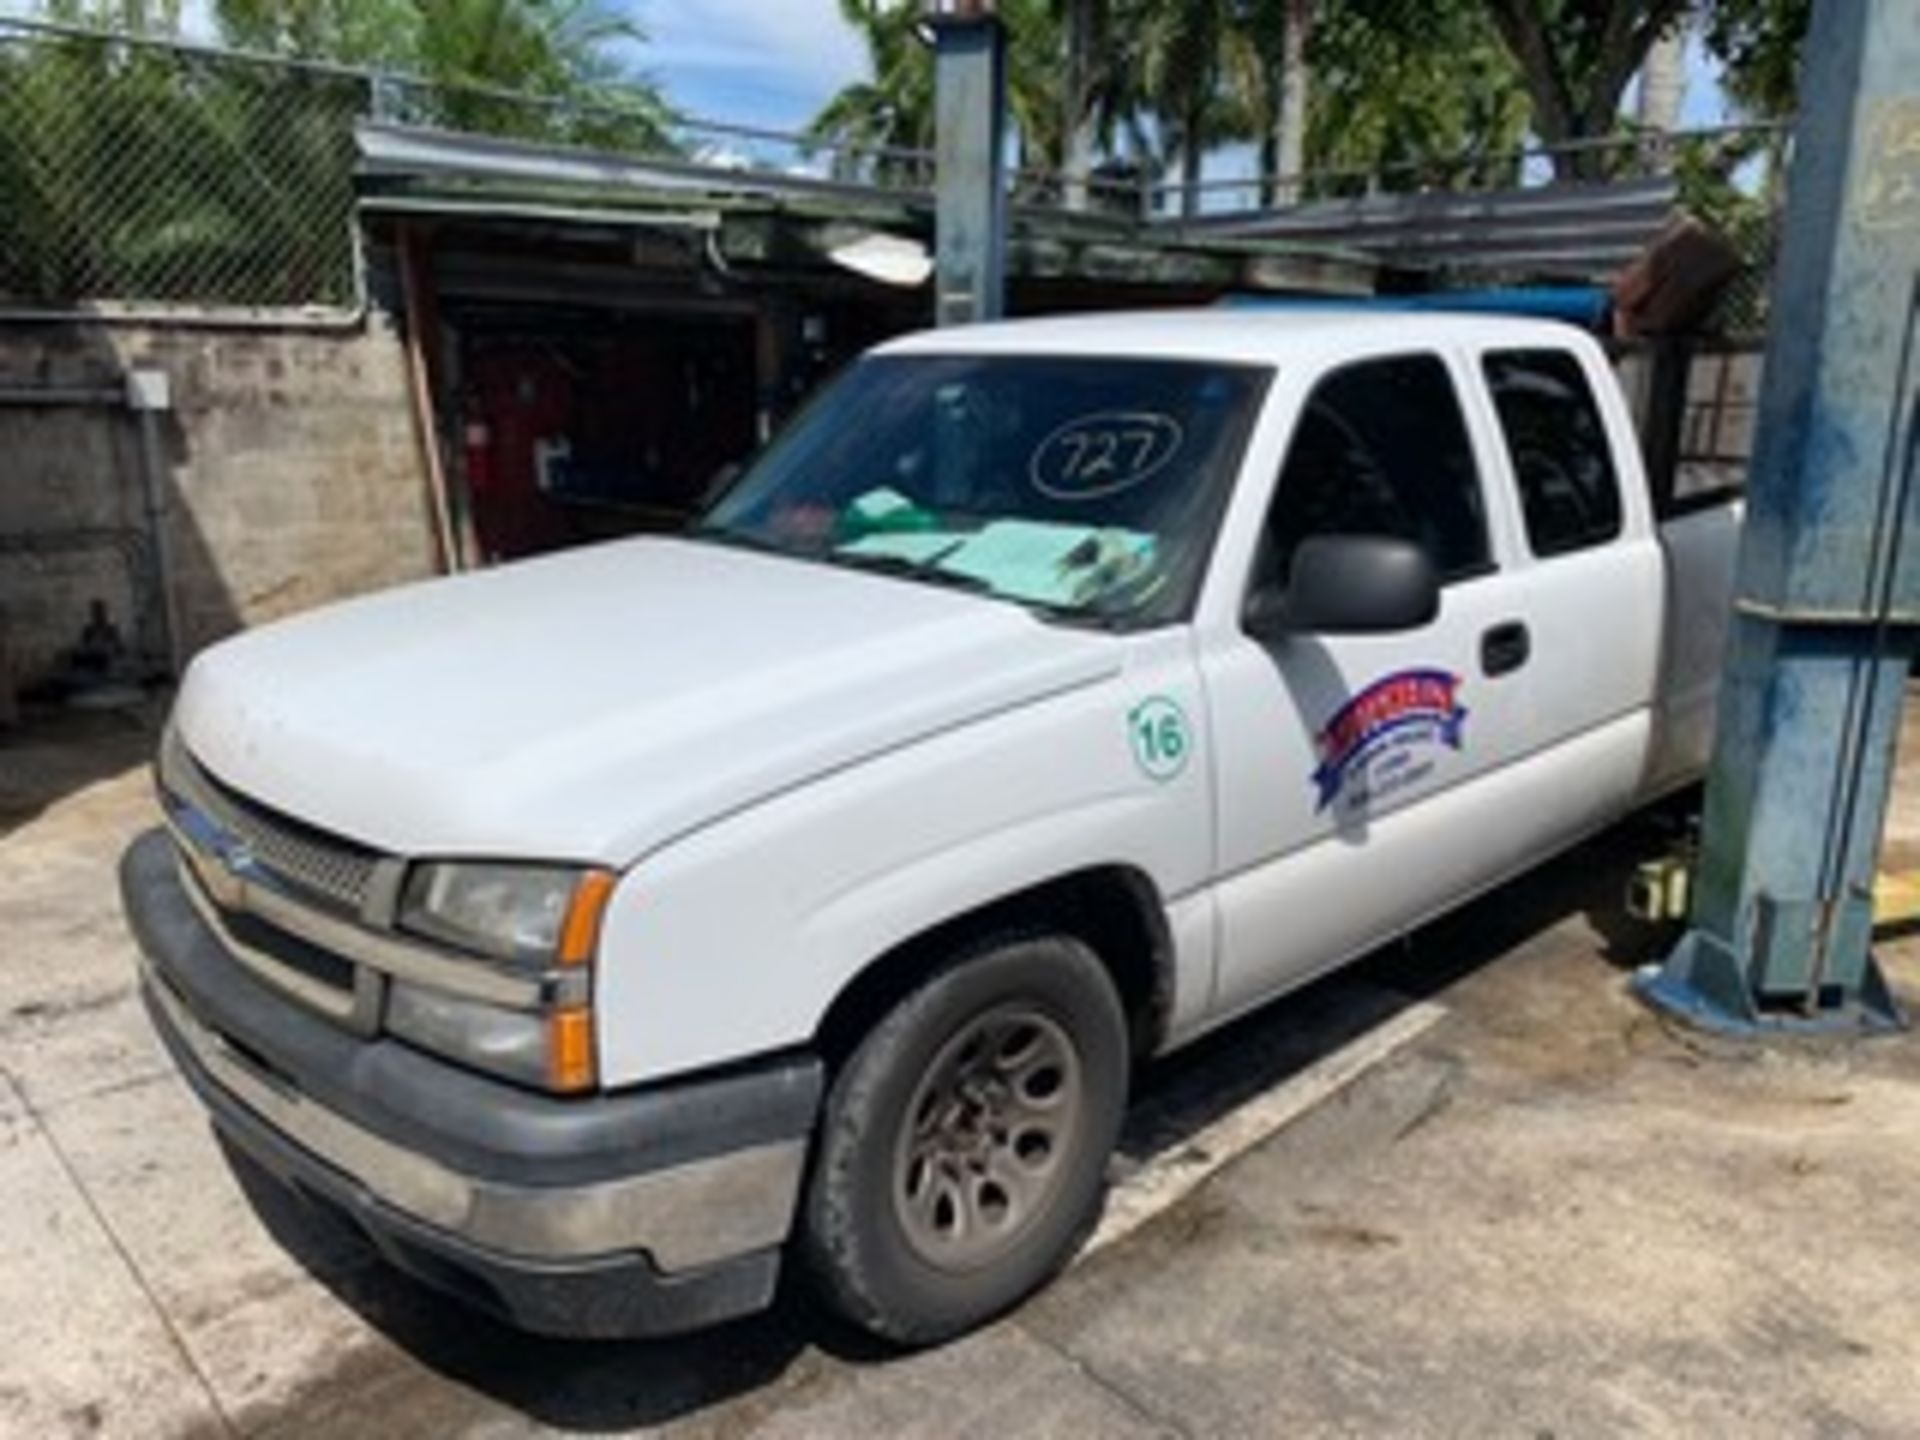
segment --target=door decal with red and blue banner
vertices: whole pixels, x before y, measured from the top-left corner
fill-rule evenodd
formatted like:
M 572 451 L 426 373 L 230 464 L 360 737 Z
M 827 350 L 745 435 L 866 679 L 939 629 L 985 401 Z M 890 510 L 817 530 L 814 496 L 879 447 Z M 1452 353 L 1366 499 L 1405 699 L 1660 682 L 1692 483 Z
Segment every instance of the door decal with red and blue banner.
M 1439 668 L 1411 668 L 1387 674 L 1348 699 L 1327 721 L 1316 738 L 1319 762 L 1311 777 L 1317 796 L 1316 812 L 1323 812 L 1338 801 L 1348 808 L 1361 808 L 1425 779 L 1435 768 L 1435 755 L 1419 753 L 1438 746 L 1457 751 L 1464 747 L 1464 726 L 1469 713 L 1460 700 L 1461 676 Z

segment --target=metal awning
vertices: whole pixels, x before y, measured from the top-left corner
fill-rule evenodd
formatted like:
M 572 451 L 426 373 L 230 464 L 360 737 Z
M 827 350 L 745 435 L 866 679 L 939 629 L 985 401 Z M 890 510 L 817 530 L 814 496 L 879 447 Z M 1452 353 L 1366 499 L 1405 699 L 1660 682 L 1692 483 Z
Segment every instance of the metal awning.
M 1362 251 L 1395 266 L 1481 273 L 1527 271 L 1590 278 L 1610 274 L 1639 255 L 1672 217 L 1678 202 L 1678 185 L 1671 177 L 1597 184 L 1568 184 L 1478 192 L 1431 192 L 1313 201 L 1283 208 L 1192 218 L 1167 227 L 1183 235 L 1278 240 L 1332 245 Z
M 363 121 L 355 127 L 357 174 L 364 181 L 430 179 L 501 182 L 506 184 L 587 186 L 603 193 L 691 192 L 750 200 L 806 198 L 931 205 L 928 192 L 876 186 L 806 174 L 709 165 L 669 158 L 640 157 L 581 147 L 514 140 L 485 135 Z
M 933 196 L 923 189 L 724 166 L 379 122 L 356 125 L 356 187 L 360 212 L 373 219 L 455 221 L 579 233 L 672 230 L 700 233 L 706 253 L 718 266 L 823 271 L 891 287 L 907 284 L 906 250 L 933 239 Z M 1015 278 L 1111 287 L 1122 304 L 1128 292 L 1276 291 L 1349 294 L 1372 291 L 1376 266 L 1368 255 L 1316 241 L 1207 232 L 1185 234 L 1123 216 L 1015 206 L 1009 250 Z M 874 252 L 875 237 L 893 247 L 884 261 Z

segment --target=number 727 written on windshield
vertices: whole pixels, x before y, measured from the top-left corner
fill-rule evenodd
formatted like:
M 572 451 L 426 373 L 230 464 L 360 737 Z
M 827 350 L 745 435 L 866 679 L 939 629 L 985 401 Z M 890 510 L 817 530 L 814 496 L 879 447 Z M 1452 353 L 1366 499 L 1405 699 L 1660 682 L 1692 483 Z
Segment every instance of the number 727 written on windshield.
M 1170 416 L 1152 412 L 1113 412 L 1084 415 L 1055 428 L 1034 450 L 1029 466 L 1032 483 L 1043 493 L 1064 500 L 1090 499 L 1109 495 L 1142 483 L 1163 468 L 1179 449 L 1183 436 L 1180 424 Z

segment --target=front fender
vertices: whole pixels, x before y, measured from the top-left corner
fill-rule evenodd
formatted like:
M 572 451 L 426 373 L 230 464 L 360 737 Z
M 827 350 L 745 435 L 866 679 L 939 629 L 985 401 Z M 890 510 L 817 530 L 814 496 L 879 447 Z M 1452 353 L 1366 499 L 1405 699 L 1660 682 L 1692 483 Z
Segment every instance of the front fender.
M 638 864 L 619 888 L 607 915 L 598 990 L 602 1071 L 612 1084 L 630 1083 L 808 1042 L 843 987 L 878 957 L 947 920 L 1058 876 L 1102 865 L 1124 865 L 1146 875 L 1165 901 L 1177 959 L 1176 1011 L 1204 1004 L 1210 984 L 1211 928 L 1204 921 L 1204 888 L 1210 862 L 1210 792 L 1202 762 L 1171 778 L 1143 774 L 1130 749 L 1125 714 L 1133 690 L 1117 683 L 1067 695 L 949 733 L 776 797 L 688 837 Z M 1181 693 L 1164 677 L 1156 677 L 1153 694 Z M 1199 696 L 1186 692 L 1189 713 L 1199 713 Z

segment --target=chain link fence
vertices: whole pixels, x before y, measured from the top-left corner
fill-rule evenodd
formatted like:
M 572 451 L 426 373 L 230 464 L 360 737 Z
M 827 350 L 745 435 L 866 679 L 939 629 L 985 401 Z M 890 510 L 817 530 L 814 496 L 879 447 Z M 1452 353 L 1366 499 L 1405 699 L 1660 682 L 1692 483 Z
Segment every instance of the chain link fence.
M 583 96 L 559 97 L 436 83 L 425 79 L 0 17 L 0 310 L 62 310 L 102 301 L 130 307 L 353 307 L 363 298 L 354 224 L 354 127 L 364 119 L 648 157 L 690 160 L 727 170 L 810 171 L 862 167 L 902 185 L 931 173 L 930 157 L 900 154 L 888 171 L 876 156 L 801 136 L 674 115 L 646 90 L 607 86 Z
M 59 307 L 90 299 L 248 306 L 350 304 L 358 294 L 352 232 L 352 126 L 368 108 L 371 90 L 365 78 L 316 68 L 267 65 L 192 49 L 31 29 L 0 21 L 0 307 Z
M 1783 218 L 1792 134 L 1782 123 L 1728 128 L 1711 134 L 1709 142 L 1677 150 L 1675 167 L 1681 206 L 1717 230 L 1739 254 L 1743 268 L 1719 299 L 1711 328 L 1729 338 L 1750 339 L 1764 334 Z

